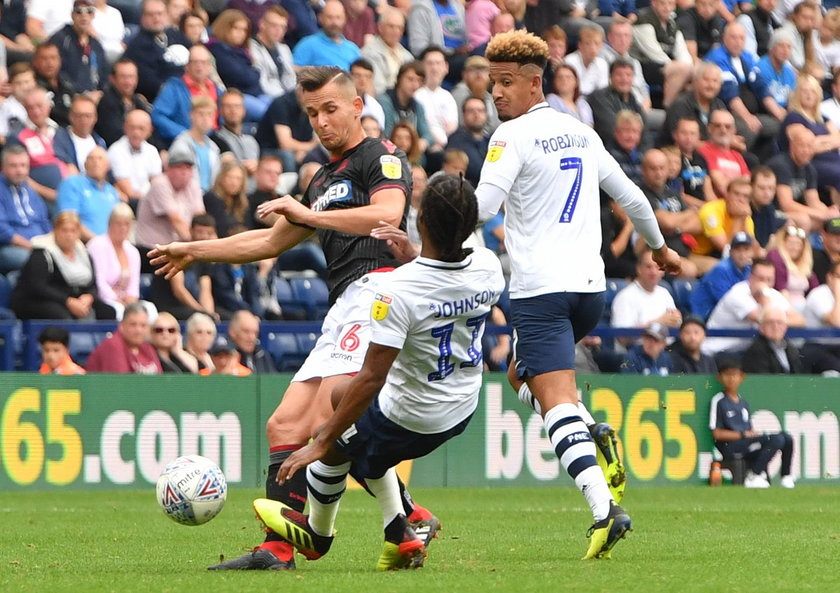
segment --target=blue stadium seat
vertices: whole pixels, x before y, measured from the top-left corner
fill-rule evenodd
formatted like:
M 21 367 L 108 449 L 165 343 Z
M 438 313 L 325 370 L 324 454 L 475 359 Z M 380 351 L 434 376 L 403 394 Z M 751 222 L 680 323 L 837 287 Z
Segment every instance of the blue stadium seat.
M 277 333 L 269 332 L 266 347 L 267 351 L 271 354 L 279 371 L 284 372 L 293 372 L 297 370 L 305 358 L 305 355 L 300 352 L 298 340 L 294 334 L 282 332 Z
M 139 283 L 139 291 L 140 299 L 145 300 L 150 300 L 151 294 L 151 286 L 153 278 L 153 273 L 144 273 L 140 274 Z
M 665 288 L 674 299 L 676 298 L 674 289 L 672 285 L 669 281 L 663 279 L 659 282 L 659 286 Z
M 275 278 L 274 285 L 275 295 L 282 310 L 284 319 L 305 319 L 307 312 L 305 307 L 295 296 L 289 283 L 285 278 L 279 276 Z
M 629 283 L 626 279 L 620 278 L 606 278 L 606 290 L 604 311 L 602 317 L 602 323 L 609 325 L 611 314 L 611 305 L 617 293 L 628 285 Z
M 326 282 L 320 278 L 316 277 L 309 278 L 301 277 L 291 278 L 289 282 L 293 296 L 306 310 L 307 318 L 312 320 L 321 319 L 325 317 L 329 307 L 328 301 L 329 297 L 329 291 Z
M 682 313 L 684 315 L 691 314 L 691 297 L 693 292 L 699 281 L 690 279 L 678 279 L 680 278 L 672 280 L 674 300 L 677 307 Z
M 296 334 L 299 350 L 304 356 L 308 356 L 308 355 L 314 347 L 317 340 L 320 336 L 316 333 L 310 332 L 311 333 Z
M 74 361 L 78 364 L 84 366 L 90 354 L 96 347 L 98 343 L 96 338 L 96 334 L 89 332 L 71 332 L 70 337 L 69 352 Z
M 0 274 L 0 307 L 8 309 L 9 304 L 10 296 L 14 286 L 10 280 L 4 275 Z

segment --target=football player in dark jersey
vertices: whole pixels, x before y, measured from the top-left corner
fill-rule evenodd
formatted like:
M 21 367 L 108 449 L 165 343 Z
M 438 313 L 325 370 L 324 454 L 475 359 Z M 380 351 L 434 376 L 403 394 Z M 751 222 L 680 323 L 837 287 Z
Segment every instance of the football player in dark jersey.
M 217 240 L 158 245 L 148 253 L 159 274 L 170 278 L 196 261 L 243 263 L 274 257 L 317 232 L 328 263 L 331 308 L 323 324 L 321 336 L 267 423 L 270 457 L 265 496 L 303 512 L 307 494 L 304 471 L 280 486 L 275 477 L 285 458 L 303 446 L 332 413 L 330 395 L 335 386 L 361 369 L 370 338 L 369 313 L 380 274 L 398 265 L 385 241 L 370 237 L 371 230 L 385 222 L 404 229 L 408 198 L 411 194 L 411 169 L 404 153 L 386 140 L 367 138 L 359 122 L 363 104 L 348 73 L 336 67 L 305 67 L 298 73 L 298 85 L 313 128 L 332 159 L 315 175 L 300 203 L 289 195 L 261 204 L 257 212 L 261 217 L 273 213 L 281 215 L 271 228 L 254 230 Z M 265 542 L 246 555 L 214 566 L 210 569 L 294 569 L 292 546 L 270 531 Z M 414 504 L 404 491 L 405 510 L 418 535 L 429 541 L 440 524 L 426 509 Z

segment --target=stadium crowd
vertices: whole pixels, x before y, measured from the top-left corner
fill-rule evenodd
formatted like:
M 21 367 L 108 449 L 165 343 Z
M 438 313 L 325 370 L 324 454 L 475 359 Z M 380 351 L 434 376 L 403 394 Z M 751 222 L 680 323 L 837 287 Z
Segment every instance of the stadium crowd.
M 274 223 L 256 213 L 259 204 L 288 193 L 300 196 L 327 155 L 312 128 L 295 89 L 296 67 L 335 64 L 349 71 L 364 105 L 362 123 L 368 136 L 387 138 L 409 156 L 414 187 L 408 218 L 408 236 L 417 243 L 416 212 L 427 178 L 438 172 L 461 173 L 476 186 L 484 160 L 493 158 L 490 136 L 498 125 L 484 50 L 492 34 L 524 28 L 546 39 L 552 56 L 542 81 L 549 106 L 594 127 L 619 163 L 650 199 L 668 245 L 682 256 L 682 276 L 665 279 L 617 203 L 601 194 L 602 253 L 610 279 L 604 325 L 639 328 L 640 340 L 587 338 L 577 348 L 582 370 L 648 373 L 715 372 L 715 357 L 745 352 L 744 368 L 753 372 L 840 373 L 840 338 L 816 338 L 803 344 L 786 340 L 787 327 L 840 328 L 840 9 L 837 2 L 693 0 L 413 0 L 142 0 L 136 24 L 104 0 L 5 0 L 0 7 L 0 140 L 3 144 L 0 184 L 0 270 L 14 287 L 2 303 L 16 319 L 120 320 L 119 330 L 89 356 L 88 371 L 265 373 L 277 368 L 256 340 L 260 320 L 297 319 L 302 311 L 277 304 L 286 279 L 313 270 L 311 282 L 323 284 L 327 266 L 318 244 L 308 241 L 272 260 L 243 265 L 201 264 L 170 280 L 154 275 L 145 254 L 154 244 L 222 237 Z M 475 234 L 505 262 L 503 213 Z M 756 339 L 704 338 L 707 329 L 758 328 Z M 490 364 L 502 369 L 510 346 L 506 336 L 488 344 Z M 68 348 L 68 336 L 51 330 L 41 342 Z M 215 335 L 219 320 L 230 320 L 229 337 Z M 80 370 L 60 357 L 49 369 Z M 504 298 L 493 320 L 504 326 Z M 680 333 L 671 345 L 669 328 Z

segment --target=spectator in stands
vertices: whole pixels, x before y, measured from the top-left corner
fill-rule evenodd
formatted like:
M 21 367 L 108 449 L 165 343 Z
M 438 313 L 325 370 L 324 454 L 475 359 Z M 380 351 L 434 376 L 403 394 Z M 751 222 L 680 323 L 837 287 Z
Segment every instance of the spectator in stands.
M 840 124 L 840 69 L 834 76 L 830 87 L 831 92 L 829 97 L 821 102 L 820 107 L 820 113 L 826 122 L 831 122 L 836 130 Z
M 71 81 L 73 90 L 77 93 L 89 93 L 98 100 L 108 79 L 108 62 L 103 46 L 96 37 L 93 28 L 93 17 L 95 10 L 92 0 L 75 0 L 72 11 L 72 24 L 68 24 L 50 37 L 50 42 L 57 45 L 61 58 L 61 71 Z
M 493 34 L 491 30 L 491 25 L 494 18 L 502 13 L 499 7 L 496 3 L 491 0 L 472 0 L 466 4 L 465 13 L 466 28 L 470 47 L 474 49 L 486 44 Z M 483 55 L 483 53 L 476 55 Z
M 124 129 L 124 122 L 128 113 L 135 110 L 151 113 L 152 107 L 144 97 L 136 92 L 138 84 L 138 73 L 137 66 L 129 60 L 122 59 L 114 63 L 111 70 L 110 83 L 105 89 L 102 97 L 97 106 L 97 117 L 95 130 L 104 140 L 109 147 L 122 136 Z
M 674 328 L 679 327 L 683 317 L 677 308 L 669 291 L 660 284 L 665 274 L 653 260 L 651 250 L 645 247 L 639 255 L 635 280 L 617 293 L 612 303 L 610 323 L 613 327 L 625 328 L 629 327 L 648 328 L 657 325 Z M 626 344 L 632 343 L 636 340 L 622 338 L 621 341 Z
M 214 320 L 210 315 L 200 312 L 195 312 L 186 320 L 186 328 L 187 342 L 185 347 L 185 351 L 196 359 L 199 370 L 207 368 L 212 370 L 214 366 L 209 350 L 215 340 L 217 333 L 217 329 Z
M 642 152 L 639 147 L 641 142 L 643 125 L 641 116 L 636 112 L 629 110 L 621 110 L 615 116 L 615 129 L 611 139 L 605 143 L 608 150 L 618 163 L 626 175 L 637 185 L 642 183 Z
M 296 66 L 337 66 L 348 71 L 351 64 L 360 57 L 360 51 L 357 45 L 345 37 L 342 32 L 346 21 L 346 15 L 344 7 L 340 0 L 327 0 L 324 4 L 318 17 L 321 30 L 300 40 L 293 50 L 293 58 Z
M 702 227 L 702 232 L 695 235 L 696 244 L 693 248 L 692 260 L 697 264 L 701 274 L 710 270 L 724 254 L 725 249 L 739 232 L 746 232 L 750 237 L 754 236 L 754 225 L 751 217 L 750 198 L 752 187 L 749 178 L 737 178 L 729 183 L 725 198 L 705 203 L 698 212 Z
M 184 37 L 190 45 L 194 45 L 203 44 L 210 40 L 207 33 L 208 17 L 206 12 L 193 9 L 182 14 L 180 18 L 177 22 L 177 29 Z
M 767 258 L 775 265 L 775 279 L 774 288 L 783 294 L 797 311 L 802 312 L 805 306 L 805 298 L 807 293 L 819 284 L 816 276 L 813 271 L 813 262 L 812 249 L 805 230 L 791 223 L 777 231 L 773 243 L 775 247 L 767 252 Z
M 463 115 L 463 105 L 466 99 L 471 96 L 484 100 L 488 116 L 485 132 L 489 135 L 493 133 L 500 123 L 492 96 L 488 90 L 490 81 L 489 76 L 489 61 L 482 56 L 471 56 L 466 60 L 462 74 L 462 81 L 453 87 L 452 94 L 459 108 L 459 113 Z M 463 118 L 459 123 L 463 126 Z
M 672 104 L 666 110 L 665 121 L 659 133 L 658 145 L 664 145 L 670 142 L 679 120 L 684 119 L 694 119 L 699 123 L 701 140 L 706 140 L 710 137 L 708 128 L 712 113 L 717 110 L 726 110 L 726 106 L 718 96 L 722 83 L 722 73 L 718 66 L 709 62 L 701 62 L 695 69 L 692 89 L 680 94 Z
M 578 76 L 581 95 L 587 96 L 597 89 L 604 87 L 609 75 L 609 66 L 606 60 L 600 55 L 604 46 L 604 33 L 600 26 L 589 26 L 579 29 L 578 50 L 565 56 L 565 63 L 575 69 Z
M 163 0 L 144 0 L 141 11 L 140 30 L 130 41 L 123 56 L 137 65 L 139 74 L 138 91 L 150 101 L 155 100 L 165 81 L 173 77 L 180 77 L 184 72 L 184 68 L 190 57 L 188 48 L 191 44 L 181 32 L 167 24 L 166 6 Z
M 218 236 L 225 237 L 231 234 L 232 227 L 245 224 L 247 216 L 248 202 L 246 191 L 247 174 L 244 167 L 234 162 L 228 162 L 221 166 L 212 187 L 203 197 L 206 212 L 214 217 Z
M 703 353 L 701 348 L 706 336 L 706 330 L 705 321 L 700 317 L 693 315 L 687 315 L 681 323 L 678 340 L 673 343 L 669 349 L 672 360 L 672 374 L 717 374 L 717 365 L 712 357 Z
M 76 375 L 86 374 L 85 370 L 73 361 L 69 352 L 69 344 L 70 338 L 69 333 L 66 329 L 55 326 L 47 326 L 38 336 L 42 360 L 39 370 L 39 374 Z
M 266 13 L 274 7 L 279 7 L 279 0 L 228 0 L 225 4 L 227 8 L 239 10 L 245 14 L 252 25 L 256 26 Z
M 249 176 L 253 175 L 256 171 L 260 148 L 252 135 L 243 133 L 243 123 L 246 112 L 242 93 L 235 89 L 229 89 L 223 94 L 220 102 L 221 110 L 222 124 L 217 131 L 212 134 L 211 138 L 219 148 L 221 154 L 229 153 L 234 156 L 237 162 L 243 166 Z
M 651 109 L 651 103 L 649 85 L 645 80 L 641 64 L 630 52 L 633 41 L 633 27 L 630 20 L 613 18 L 608 27 L 606 37 L 607 43 L 604 47 L 601 54 L 606 60 L 608 64 L 612 64 L 615 60 L 620 58 L 633 64 L 634 74 L 632 88 L 635 97 L 647 115 Z M 651 127 L 660 128 L 662 121 L 650 123 Z
M 777 20 L 773 13 L 778 0 L 757 0 L 752 10 L 744 12 L 737 17 L 737 21 L 744 27 L 746 36 L 745 49 L 755 55 L 764 57 L 770 49 L 769 41 L 773 31 L 781 27 L 781 22 Z
M 376 18 L 373 10 L 368 4 L 367 0 L 344 0 L 343 2 L 347 18 L 343 29 L 343 33 L 346 38 L 361 48 L 373 39 L 376 33 Z
M 390 137 L 391 142 L 405 153 L 408 161 L 413 165 L 423 165 L 423 161 L 424 157 L 422 149 L 421 139 L 413 125 L 406 121 L 399 121 L 393 127 Z
M 824 119 L 820 109 L 820 100 L 822 96 L 822 89 L 818 80 L 811 76 L 802 74 L 797 81 L 796 86 L 791 95 L 789 111 L 783 122 L 779 137 L 779 149 L 784 152 L 788 150 L 791 133 L 802 128 L 808 129 L 815 135 L 813 139 L 814 153 L 812 164 L 816 170 L 818 187 L 829 189 L 832 203 L 840 205 L 840 145 L 840 133 L 833 123 Z
M 95 10 L 92 25 L 95 36 L 103 47 L 108 63 L 113 64 L 118 60 L 124 51 L 125 47 L 123 40 L 126 31 L 122 15 L 118 9 L 107 4 L 107 0 L 92 0 Z
M 837 38 L 838 33 L 840 33 L 840 12 L 835 4 L 835 7 L 827 11 L 821 20 L 819 28 L 817 41 L 814 45 L 814 51 L 817 63 L 824 68 L 824 74 L 819 80 L 822 82 L 826 82 L 833 77 L 832 74 L 834 67 L 840 65 L 840 42 Z
M 774 172 L 766 166 L 760 166 L 752 169 L 751 215 L 755 228 L 755 238 L 761 248 L 767 247 L 770 237 L 789 220 L 785 214 L 777 210 L 775 205 L 776 185 L 776 177 Z M 796 221 L 796 218 L 790 219 Z
M 840 217 L 836 217 L 825 222 L 821 229 L 821 235 L 820 235 L 822 247 L 813 249 L 814 267 L 814 271 L 820 283 L 824 285 L 827 281 L 828 273 L 834 262 L 840 261 Z
M 541 24 L 538 30 L 542 29 L 542 36 L 546 41 L 549 51 L 549 59 L 543 74 L 543 88 L 544 94 L 550 93 L 552 88 L 554 77 L 557 69 L 563 64 L 567 50 L 567 37 L 566 33 L 558 24 L 550 25 Z
M 115 319 L 115 310 L 98 298 L 92 262 L 80 239 L 81 225 L 77 214 L 73 212 L 61 212 L 55 218 L 52 233 L 38 238 L 27 262 L 21 270 L 19 278 L 10 298 L 10 307 L 19 319 Z
M 702 145 L 698 151 L 706 159 L 715 195 L 722 199 L 726 194 L 729 183 L 734 179 L 749 176 L 749 169 L 743 155 L 733 147 L 736 131 L 736 124 L 733 115 L 725 109 L 712 111 L 709 120 L 709 141 Z
M 362 119 L 367 116 L 374 118 L 379 128 L 381 136 L 381 130 L 384 126 L 385 120 L 384 110 L 375 97 L 374 80 L 374 68 L 372 64 L 364 58 L 360 58 L 351 65 L 350 74 L 353 79 L 356 90 L 363 102 L 363 107 L 361 115 Z
M 792 51 L 790 60 L 793 67 L 801 71 L 807 61 L 812 61 L 816 58 L 815 53 L 815 45 L 818 41 L 819 37 L 817 29 L 820 17 L 820 8 L 818 2 L 804 1 L 795 5 L 793 11 L 788 20 L 783 22 L 782 28 L 790 33 L 793 39 Z
M 467 33 L 464 4 L 455 0 L 413 0 L 407 19 L 408 37 L 408 47 L 412 54 L 419 57 L 425 48 L 431 45 L 444 48 L 449 56 L 463 56 L 469 53 L 470 49 Z
M 36 49 L 33 58 L 32 65 L 38 85 L 51 93 L 51 117 L 61 126 L 69 125 L 69 111 L 75 92 L 72 83 L 61 70 L 61 58 L 58 46 L 50 42 L 39 45 Z
M 546 100 L 553 109 L 572 116 L 590 126 L 594 126 L 594 120 L 592 110 L 587 100 L 581 96 L 577 72 L 570 66 L 564 64 L 559 66 L 556 70 L 551 92 L 546 95 Z
M 267 319 L 281 319 L 279 304 L 267 284 L 275 259 L 273 258 L 263 262 L 239 264 L 219 263 L 208 263 L 200 265 L 207 270 L 200 273 L 208 278 L 214 316 L 223 319 L 230 319 L 234 312 L 245 309 Z M 230 226 L 229 235 L 234 235 L 247 230 L 242 224 Z M 260 270 L 265 269 L 265 277 L 260 277 Z M 211 238 L 217 238 L 214 232 Z M 204 284 L 205 278 L 199 280 Z
M 667 376 L 673 372 L 673 364 L 670 353 L 666 349 L 669 333 L 667 328 L 661 324 L 655 323 L 646 328 L 642 334 L 641 343 L 634 346 L 628 351 L 625 359 L 620 368 L 621 374 L 633 374 Z
M 687 48 L 684 37 L 674 18 L 675 0 L 652 0 L 649 8 L 640 11 L 638 20 L 634 23 L 634 47 L 636 56 L 642 64 L 646 81 L 652 85 L 663 86 L 663 104 L 666 109 L 691 80 L 692 68 L 692 58 Z
M 802 315 L 794 310 L 784 296 L 772 287 L 775 280 L 775 271 L 772 262 L 765 259 L 754 259 L 748 279 L 737 283 L 722 297 L 712 311 L 707 323 L 708 329 L 750 329 L 758 323 L 762 310 L 771 307 L 786 310 L 789 326 L 801 327 L 805 324 Z M 716 337 L 705 340 L 704 353 L 714 354 L 724 350 L 733 351 L 741 351 L 748 346 L 749 340 L 741 338 Z
M 189 60 L 182 75 L 168 79 L 155 100 L 151 116 L 157 135 L 166 142 L 172 142 L 176 136 L 189 129 L 191 125 L 192 98 L 205 97 L 216 105 L 223 92 L 210 78 L 212 68 L 210 52 L 203 46 L 193 46 L 189 51 Z M 216 129 L 215 117 L 211 129 Z
M 275 373 L 277 369 L 271 355 L 261 347 L 259 342 L 260 318 L 249 311 L 241 310 L 234 313 L 231 319 L 228 329 L 228 334 L 240 356 L 240 363 L 256 374 L 266 374 Z
M 272 98 L 262 88 L 260 81 L 260 73 L 254 65 L 248 49 L 251 25 L 246 15 L 238 10 L 228 9 L 219 14 L 213 24 L 213 36 L 206 46 L 215 60 L 216 71 L 226 87 L 239 90 L 243 96 L 248 119 L 257 122 L 265 112 Z
M 767 374 L 804 374 L 804 369 L 801 355 L 797 347 L 784 338 L 788 329 L 786 312 L 772 307 L 761 311 L 758 327 L 759 335 L 755 337 L 743 355 L 742 364 L 744 371 L 752 373 Z
M 115 309 L 117 319 L 122 319 L 125 307 L 139 299 L 140 277 L 140 253 L 130 241 L 133 229 L 135 217 L 131 207 L 124 203 L 118 203 L 112 210 L 109 217 L 107 233 L 90 238 L 86 246 L 94 266 L 97 289 L 101 299 Z
M 404 121 L 412 125 L 416 130 L 421 139 L 420 146 L 421 153 L 434 144 L 434 140 L 423 107 L 413 96 L 423 84 L 425 74 L 422 62 L 416 61 L 402 65 L 399 71 L 395 88 L 384 93 L 378 99 L 385 113 L 385 125 L 382 132 L 389 137 L 396 123 Z
M 374 87 L 378 96 L 395 86 L 398 72 L 401 66 L 414 60 L 413 54 L 400 44 L 405 28 L 405 16 L 396 8 L 388 7 L 382 12 L 378 25 L 378 35 L 371 40 L 361 51 L 361 57 L 367 60 L 373 65 L 374 73 Z
M 173 151 L 170 155 L 165 174 L 152 179 L 149 192 L 140 200 L 136 233 L 136 242 L 145 263 L 142 270 L 152 272 L 145 255 L 155 244 L 165 244 L 175 240 L 190 240 L 190 222 L 194 216 L 204 212 L 204 206 L 200 189 L 194 177 L 193 168 L 196 161 L 191 153 L 179 153 Z
M 603 21 L 608 19 L 611 25 L 613 23 L 623 21 L 631 25 L 638 19 L 637 9 L 635 0 L 599 0 L 597 4 L 599 16 L 596 21 L 603 25 Z
M 151 325 L 151 343 L 157 354 L 163 373 L 198 373 L 198 361 L 183 349 L 180 326 L 175 317 L 168 313 L 162 311 Z
M 71 14 L 74 4 L 74 0 L 31 0 L 26 10 L 26 33 L 33 43 L 37 44 L 42 43 L 65 25 L 71 22 Z
M 85 95 L 78 95 L 73 99 L 69 116 L 70 126 L 56 130 L 54 141 L 54 149 L 57 158 L 66 163 L 69 174 L 75 175 L 82 171 L 88 156 L 95 147 L 106 149 L 106 144 L 103 138 L 93 131 L 97 120 L 97 107 L 93 99 Z
M 158 150 L 147 141 L 152 133 L 151 118 L 146 111 L 138 109 L 129 112 L 124 119 L 124 135 L 110 146 L 107 153 L 114 179 L 114 184 L 122 199 L 136 207 L 140 199 L 149 191 L 152 179 L 162 173 L 162 162 Z
M 27 119 L 27 115 L 23 103 L 26 97 L 36 86 L 34 71 L 28 63 L 15 63 L 10 69 L 11 95 L 0 104 L 0 143 L 5 144 L 11 130 L 18 130 Z
M 81 222 L 81 239 L 86 242 L 96 235 L 104 234 L 107 230 L 109 217 L 115 205 L 120 204 L 120 199 L 115 188 L 107 180 L 110 167 L 105 149 L 97 146 L 89 154 L 85 162 L 84 173 L 67 177 L 59 186 L 57 194 L 57 207 L 59 212 L 72 211 L 78 214 Z
M 807 327 L 818 329 L 840 329 L 840 259 L 832 261 L 825 278 L 825 283 L 815 288 L 808 294 L 804 311 Z M 840 338 L 811 338 L 803 347 L 802 352 L 810 371 L 814 373 L 826 373 L 834 375 L 840 372 Z M 836 228 L 840 231 L 840 218 Z
M 756 67 L 756 75 L 768 89 L 770 99 L 782 109 L 787 109 L 789 97 L 796 85 L 796 73 L 789 62 L 792 45 L 792 37 L 788 30 L 779 29 L 773 33 L 769 43 L 770 47 L 768 53 L 760 58 Z
M 754 246 L 753 238 L 747 232 L 737 232 L 731 241 L 728 255 L 703 276 L 692 292 L 691 297 L 691 312 L 703 319 L 708 318 L 717 303 L 736 283 L 746 280 L 749 274 L 753 258 Z
M 89 356 L 86 366 L 88 372 L 147 374 L 159 374 L 163 372 L 156 350 L 148 341 L 149 327 L 149 316 L 143 305 L 139 303 L 134 303 L 127 306 L 123 317 L 116 332 L 110 337 L 103 340 Z
M 600 193 L 601 203 L 600 207 L 601 217 L 602 239 L 601 254 L 605 267 L 605 277 L 610 278 L 628 278 L 634 276 L 637 263 L 637 258 L 632 243 L 633 225 L 626 213 L 618 204 L 604 193 Z
M 260 85 L 264 93 L 270 96 L 275 97 L 294 91 L 296 80 L 293 60 L 291 51 L 284 39 L 288 27 L 289 15 L 281 6 L 272 6 L 266 2 L 261 5 L 267 8 L 260 19 L 256 36 L 250 40 L 250 51 L 254 66 L 260 74 Z
M 308 153 L 319 145 L 307 115 L 300 102 L 301 96 L 299 90 L 279 97 L 273 101 L 260 121 L 255 136 L 259 145 L 262 150 L 261 155 L 274 154 L 281 159 L 284 171 L 295 172 Z
M 767 488 L 771 485 L 765 477 L 768 464 L 778 451 L 782 451 L 781 484 L 782 488 L 795 488 L 795 483 L 791 474 L 791 464 L 793 452 L 793 441 L 788 433 L 763 434 L 755 431 L 750 416 L 749 404 L 738 393 L 745 376 L 737 359 L 727 359 L 719 364 L 718 379 L 724 389 L 712 398 L 710 408 L 710 428 L 715 445 L 724 458 L 730 458 L 737 454 L 743 456 L 747 461 L 749 469 L 743 485 L 748 488 Z
M 695 65 L 699 63 L 709 51 L 719 44 L 725 23 L 724 19 L 719 15 L 717 11 L 720 0 L 696 0 L 693 5 L 681 11 L 676 18 L 678 27 L 683 34 L 688 52 L 691 56 Z
M 224 336 L 218 334 L 209 350 L 209 354 L 213 363 L 213 369 L 206 367 L 200 370 L 199 374 L 205 376 L 213 374 L 215 375 L 247 376 L 253 373 L 251 370 L 240 363 L 240 356 L 235 346 Z
M 209 98 L 205 96 L 192 97 L 190 115 L 191 125 L 189 129 L 180 133 L 172 143 L 171 152 L 190 153 L 194 160 L 195 165 L 193 171 L 200 188 L 204 192 L 209 190 L 217 176 L 222 162 L 222 158 L 219 148 L 208 136 L 214 126 L 217 116 L 216 104 Z
M 621 59 L 617 59 L 609 66 L 609 85 L 590 94 L 587 99 L 592 109 L 595 130 L 603 138 L 611 138 L 615 125 L 615 118 L 620 111 L 627 110 L 638 113 L 641 118 L 645 115 L 643 109 L 632 92 L 632 87 L 634 71 L 631 63 Z
M 679 150 L 681 167 L 679 176 L 682 182 L 684 202 L 695 208 L 700 208 L 703 204 L 716 198 L 713 190 L 706 160 L 697 150 L 700 145 L 700 129 L 699 122 L 692 118 L 681 118 L 677 122 L 673 135 L 675 146 Z
M 668 159 L 663 152 L 655 148 L 645 153 L 642 166 L 643 183 L 640 187 L 652 205 L 658 223 L 664 236 L 666 244 L 681 256 L 682 277 L 690 278 L 697 277 L 697 266 L 688 259 L 691 249 L 683 236 L 699 233 L 702 227 L 696 211 L 688 207 L 679 195 L 667 186 Z
M 248 210 L 245 224 L 246 228 L 261 228 L 273 226 L 279 216 L 273 212 L 264 220 L 257 215 L 257 207 L 264 202 L 278 198 L 277 188 L 283 172 L 282 163 L 277 156 L 266 155 L 259 160 L 255 174 L 255 190 L 248 197 Z
M 370 115 L 362 115 L 360 119 L 361 120 L 361 124 L 366 136 L 372 138 L 382 138 L 382 127 L 377 119 Z M 382 117 L 384 122 L 384 111 Z
M 827 220 L 840 215 L 837 204 L 828 205 L 821 201 L 818 191 L 817 172 L 812 163 L 816 141 L 814 134 L 804 126 L 795 126 L 788 134 L 790 140 L 788 150 L 773 157 L 766 165 L 775 172 L 777 181 L 776 199 L 780 209 L 790 217 L 798 217 L 800 223 L 806 222 L 808 229 L 817 228 Z M 810 221 L 801 221 L 806 215 Z
M 409 240 L 415 247 L 419 248 L 421 244 L 421 240 L 417 223 L 417 219 L 419 212 L 419 207 L 422 199 L 422 195 L 428 183 L 428 178 L 425 170 L 421 167 L 416 165 L 412 167 L 412 194 L 409 201 L 409 206 L 406 218 L 406 231 Z
M 420 59 L 423 65 L 424 72 L 423 85 L 414 93 L 414 99 L 422 105 L 433 141 L 428 150 L 432 152 L 440 153 L 446 148 L 448 136 L 458 128 L 459 122 L 458 107 L 450 92 L 441 86 L 449 70 L 445 54 L 442 48 L 434 46 L 428 46 L 422 53 Z
M 32 248 L 31 239 L 36 236 L 48 233 L 51 229 L 47 207 L 43 200 L 28 184 L 29 170 L 29 157 L 24 147 L 12 145 L 2 151 L 2 175 L 0 175 L 0 273 L 18 270 L 25 264 L 31 253 Z
M 469 162 L 465 176 L 477 188 L 482 165 L 488 152 L 489 142 L 489 136 L 484 132 L 487 116 L 486 108 L 483 100 L 470 96 L 463 104 L 463 118 L 464 124 L 449 136 L 447 144 L 449 148 L 463 150 L 468 156 Z
M 30 3 L 23 0 L 10 0 L 2 6 L 2 19 L 0 19 L 0 42 L 6 49 L 7 61 L 10 66 L 16 63 L 31 61 L 35 46 L 32 40 L 26 32 L 27 10 L 31 13 Z

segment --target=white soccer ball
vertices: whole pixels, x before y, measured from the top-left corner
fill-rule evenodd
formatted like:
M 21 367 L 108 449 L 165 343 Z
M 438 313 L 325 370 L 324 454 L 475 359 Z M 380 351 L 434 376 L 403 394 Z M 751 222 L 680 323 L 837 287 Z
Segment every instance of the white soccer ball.
M 179 523 L 192 526 L 206 523 L 220 513 L 226 500 L 227 488 L 225 476 L 219 467 L 210 459 L 197 455 L 189 455 L 177 458 L 166 466 L 158 479 L 156 489 L 158 503 L 163 511 L 172 519 Z

